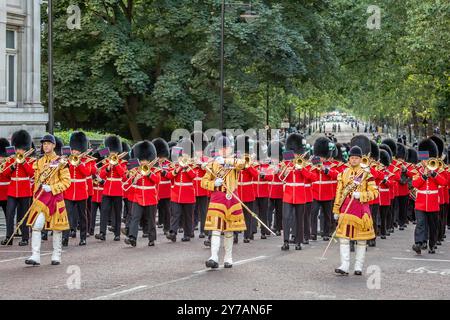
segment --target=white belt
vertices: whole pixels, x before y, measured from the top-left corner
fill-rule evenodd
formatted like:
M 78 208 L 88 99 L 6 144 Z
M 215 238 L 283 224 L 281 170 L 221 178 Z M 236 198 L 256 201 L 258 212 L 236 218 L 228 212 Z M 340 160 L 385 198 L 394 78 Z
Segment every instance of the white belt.
M 8 182 L 0 182 L 0 186 L 5 186 L 10 184 L 9 180 Z
M 294 187 L 299 186 L 305 186 L 305 184 L 303 183 L 286 183 L 286 186 Z
M 86 177 L 87 180 L 91 180 L 92 178 L 92 176 L 90 176 Z
M 171 184 L 171 181 L 169 180 L 165 180 L 167 181 L 160 181 L 159 185 L 160 183 L 160 185 L 165 184 Z
M 317 185 L 328 184 L 334 184 L 338 182 L 336 181 L 315 181 L 317 182 L 313 182 L 313 184 L 319 184 Z
M 202 179 L 202 177 L 198 177 L 194 178 L 194 181 L 201 181 Z
M 253 185 L 254 182 L 240 182 L 239 181 L 238 186 L 244 186 Z
M 305 187 L 311 187 L 311 184 L 305 184 Z
M 104 190 L 104 188 L 94 187 L 93 186 L 93 190 L 96 190 L 100 191 Z
M 438 190 L 422 190 L 424 191 L 418 190 L 417 193 L 426 194 L 438 194 Z
M 148 190 L 155 189 L 155 186 L 140 186 L 134 185 L 132 186 L 136 189 L 144 190 Z
M 271 182 L 271 185 L 282 185 L 285 183 L 281 182 Z
M 30 179 L 29 177 L 21 178 L 13 178 L 15 177 L 11 178 L 11 181 L 29 181 Z
M 270 182 L 268 181 L 262 181 L 258 182 L 254 182 L 257 184 L 266 184 Z
M 71 182 L 86 182 L 86 179 L 71 179 Z
M 379 188 L 379 191 L 382 192 L 389 192 L 390 190 L 389 189 L 385 189 Z
M 183 183 L 175 182 L 174 184 L 178 186 L 193 186 L 193 183 Z
M 120 178 L 108 178 L 105 180 L 112 181 L 118 181 L 122 182 L 122 179 Z

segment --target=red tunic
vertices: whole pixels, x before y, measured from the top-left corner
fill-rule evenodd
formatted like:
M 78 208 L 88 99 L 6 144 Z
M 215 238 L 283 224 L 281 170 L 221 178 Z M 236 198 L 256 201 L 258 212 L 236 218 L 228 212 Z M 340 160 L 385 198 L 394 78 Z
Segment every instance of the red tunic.
M 149 206 L 158 204 L 157 186 L 159 183 L 161 178 L 159 172 L 155 173 L 152 172 L 149 176 L 145 176 L 138 179 L 132 186 L 133 192 L 132 191 L 133 197 L 131 201 L 137 203 L 142 206 Z
M 206 173 L 206 170 L 201 168 L 198 164 L 194 169 L 193 169 L 196 175 L 195 179 L 194 177 L 194 182 L 195 194 L 197 197 L 204 196 L 209 196 L 210 194 L 211 193 L 207 190 L 201 187 L 201 181 L 203 177 Z M 208 162 L 208 158 L 204 156 L 200 158 L 200 161 L 204 163 Z
M 323 171 L 314 170 L 316 173 L 316 178 L 313 182 L 313 199 L 320 201 L 329 201 L 334 199 L 336 195 L 337 183 L 337 178 L 339 171 L 334 167 L 329 170 L 328 175 Z M 331 164 L 328 160 L 322 164 L 326 167 L 329 167 Z
M 257 170 L 253 167 L 249 167 L 249 168 L 239 171 L 238 177 L 238 181 L 237 194 L 241 201 L 246 202 L 253 202 L 256 198 L 256 194 L 254 186 L 254 180 L 258 180 L 258 174 Z
M 86 159 L 82 159 L 81 163 L 77 166 L 73 166 L 69 161 L 69 169 L 70 173 L 71 181 L 69 188 L 64 191 L 64 199 L 66 200 L 77 201 L 86 200 L 88 197 L 87 177 L 90 177 L 91 173 L 91 169 L 90 165 L 85 163 Z
M 196 203 L 195 195 L 195 191 L 194 187 L 193 182 L 196 176 L 194 170 L 188 169 L 185 172 L 182 168 L 178 174 L 175 173 L 176 168 L 178 168 L 177 164 L 176 167 L 167 173 L 166 177 L 172 180 L 173 186 L 171 193 L 171 201 L 177 203 Z
M 259 164 L 255 169 L 257 170 L 259 174 L 257 176 L 255 180 L 256 197 L 259 198 L 268 198 L 269 196 L 269 184 L 272 179 L 272 177 L 270 173 L 269 172 L 269 164 L 265 163 L 261 164 Z M 260 176 L 260 173 L 264 173 L 263 177 Z
M 272 199 L 282 199 L 283 197 L 283 182 L 280 180 L 279 175 L 274 172 L 271 176 L 271 180 L 269 184 L 269 197 Z M 279 170 L 279 166 L 278 165 L 273 169 L 277 172 Z
M 9 178 L 3 175 L 5 174 L 0 174 L 0 201 L 6 201 L 7 199 L 7 195 L 10 182 L 10 178 Z
M 10 179 L 10 183 L 8 187 L 7 195 L 15 198 L 28 197 L 32 197 L 32 192 L 30 178 L 34 177 L 34 171 L 32 166 L 31 159 L 27 158 L 25 162 L 21 164 L 15 164 L 15 170 L 12 170 L 12 167 L 8 167 L 15 162 L 15 159 L 10 159 L 5 165 L 6 170 L 2 172 L 5 179 Z
M 161 176 L 161 180 L 158 186 L 158 195 L 159 199 L 167 199 L 171 198 L 171 179 L 167 178 L 168 177 Z M 160 168 L 163 170 L 169 171 L 171 162 L 169 160 L 165 160 L 160 163 Z
M 123 197 L 122 181 L 125 177 L 126 169 L 127 171 L 125 161 L 119 159 L 119 164 L 112 166 L 112 169 L 108 172 L 106 169 L 107 165 L 102 168 L 100 172 L 100 179 L 106 180 L 104 186 L 103 195 L 110 196 L 118 196 Z M 106 160 L 107 164 L 110 160 Z
M 305 178 L 313 179 L 316 177 L 311 172 L 311 171 L 305 168 L 301 170 L 295 170 L 293 162 L 284 162 L 287 166 L 293 170 L 288 173 L 286 177 L 279 177 L 285 182 L 284 189 L 283 202 L 294 204 L 305 204 L 307 201 L 305 186 Z
M 425 181 L 422 176 L 423 174 L 423 168 L 419 169 L 419 174 L 414 177 L 412 184 L 417 190 L 417 195 L 415 203 L 415 209 L 420 210 L 426 212 L 438 212 L 440 208 L 439 207 L 439 191 L 438 189 L 439 185 L 446 185 L 447 181 L 443 174 L 437 174 L 436 178 L 428 177 Z

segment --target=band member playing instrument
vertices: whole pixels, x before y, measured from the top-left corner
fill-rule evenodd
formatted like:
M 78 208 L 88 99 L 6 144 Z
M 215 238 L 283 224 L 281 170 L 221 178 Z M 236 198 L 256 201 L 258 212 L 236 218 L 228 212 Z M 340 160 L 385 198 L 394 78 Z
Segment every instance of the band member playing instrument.
M 120 140 L 117 136 L 110 136 L 105 139 L 104 144 L 110 151 L 110 156 L 105 160 L 106 164 L 100 169 L 100 178 L 106 181 L 104 187 L 101 206 L 101 212 L 100 233 L 95 236 L 98 240 L 106 241 L 106 232 L 108 220 L 111 213 L 113 213 L 114 235 L 114 241 L 120 241 L 121 216 L 122 212 L 122 200 L 123 196 L 122 181 L 125 177 L 126 169 L 126 165 L 124 161 L 120 159 L 118 155 L 122 152 L 122 144 Z
M 380 151 L 378 146 L 375 141 L 371 140 L 370 143 L 371 144 L 370 161 L 369 168 L 370 166 L 370 172 L 374 179 L 378 188 L 384 178 L 384 174 L 381 170 L 381 166 L 379 164 Z M 376 237 L 380 233 L 378 224 L 379 216 L 380 208 L 379 210 L 380 195 L 380 191 L 379 194 L 376 198 L 369 202 L 369 205 L 372 217 L 375 236 L 375 238 L 368 241 L 368 247 L 376 247 Z
M 69 223 L 65 206 L 63 192 L 71 185 L 70 174 L 66 160 L 59 157 L 55 154 L 54 150 L 56 142 L 54 136 L 50 135 L 46 135 L 40 140 L 43 146 L 44 156 L 35 162 L 34 167 L 35 172 L 34 199 L 29 211 L 28 221 L 26 225 L 32 228 L 32 256 L 24 262 L 29 265 L 40 265 L 41 231 L 44 229 L 53 231 L 53 253 L 51 259 L 51 265 L 59 265 L 61 261 L 62 243 L 62 231 L 69 230 Z
M 238 231 L 244 231 L 246 228 L 241 204 L 238 199 L 236 193 L 238 172 L 244 168 L 245 162 L 232 157 L 232 151 L 231 142 L 228 137 L 220 136 L 215 139 L 215 147 L 218 154 L 214 161 L 207 166 L 207 172 L 203 178 L 201 183 L 202 187 L 212 192 L 208 209 L 206 220 L 205 230 L 211 230 L 211 257 L 205 262 L 207 268 L 218 268 L 219 264 L 219 253 L 222 231 L 224 234 L 224 250 L 225 248 L 224 265 L 225 268 L 231 268 L 233 263 L 232 257 L 233 239 L 233 232 Z
M 164 234 L 166 235 L 170 228 L 170 218 L 171 204 L 170 200 L 171 196 L 171 180 L 165 176 L 161 175 L 161 180 L 158 186 L 158 227 L 163 227 Z M 159 167 L 164 171 L 168 171 L 171 164 L 169 157 L 170 156 L 169 147 L 168 143 L 162 138 L 157 138 L 152 141 L 156 149 L 157 155 L 159 162 Z
M 139 160 L 140 166 L 134 169 L 131 178 L 131 188 L 134 189 L 131 201 L 131 220 L 129 226 L 128 236 L 125 240 L 125 243 L 135 247 L 137 239 L 139 223 L 142 217 L 146 216 L 146 220 L 148 224 L 148 246 L 153 246 L 156 239 L 156 207 L 158 202 L 157 187 L 160 181 L 160 169 L 154 167 L 156 155 L 156 150 L 153 144 L 146 140 L 136 144 L 132 150 L 133 156 Z
M 396 154 L 397 162 L 397 166 L 400 172 L 400 178 L 398 182 L 398 195 L 397 199 L 398 203 L 398 220 L 399 230 L 403 230 L 406 226 L 407 218 L 407 211 L 409 195 L 409 190 L 408 183 L 409 179 L 413 177 L 413 174 L 408 171 L 407 167 L 406 158 L 407 154 L 406 147 L 402 144 L 397 142 L 397 156 Z
M 380 219 L 380 235 L 381 239 L 386 239 L 387 231 L 387 225 L 390 207 L 391 205 L 390 189 L 392 186 L 393 177 L 387 169 L 391 163 L 391 158 L 388 152 L 384 150 L 380 150 L 380 162 L 382 166 L 379 168 L 378 173 L 376 180 L 378 187 L 379 194 L 378 198 Z M 372 215 L 373 219 L 375 225 L 376 220 L 376 216 Z
M 281 235 L 282 225 L 282 210 L 283 188 L 283 183 L 280 179 L 278 174 L 279 170 L 279 165 L 282 160 L 283 151 L 284 145 L 281 141 L 272 141 L 270 145 L 269 151 L 269 155 L 271 159 L 271 169 L 273 172 L 271 181 L 269 185 L 269 196 L 271 204 L 270 207 L 274 208 L 275 214 L 275 219 L 274 223 L 275 233 L 279 236 Z
M 413 187 L 417 189 L 417 195 L 415 205 L 415 211 L 417 222 L 414 235 L 415 243 L 412 248 L 417 254 L 421 253 L 423 241 L 427 240 L 425 236 L 427 230 L 428 231 L 429 249 L 429 254 L 434 254 L 437 238 L 439 207 L 439 186 L 446 185 L 447 181 L 445 177 L 442 173 L 437 171 L 438 166 L 434 164 L 429 164 L 429 157 L 436 158 L 438 154 L 438 150 L 436 144 L 430 139 L 425 139 L 420 142 L 418 147 L 419 153 L 419 160 L 421 160 L 422 167 L 418 169 L 412 183 Z M 428 225 L 428 230 L 426 229 Z
M 337 181 L 336 180 L 339 173 L 333 166 L 331 162 L 327 160 L 330 156 L 329 144 L 331 143 L 329 139 L 324 137 L 319 137 L 314 144 L 314 154 L 316 157 L 320 157 L 320 161 L 321 165 L 319 170 L 316 170 L 317 175 L 317 179 L 313 181 L 312 185 L 313 187 L 313 198 L 314 200 L 312 204 L 311 215 L 311 240 L 317 240 L 317 226 L 319 209 L 322 209 L 322 213 L 324 222 L 323 229 L 323 233 L 322 237 L 324 241 L 328 241 L 331 234 L 334 230 L 333 223 L 332 211 L 333 199 L 335 198 Z
M 100 210 L 101 212 L 101 205 L 104 185 L 105 181 L 99 177 L 100 176 L 96 173 L 97 167 L 96 165 L 101 161 L 101 155 L 97 152 L 92 156 L 98 159 L 97 162 L 95 161 L 90 162 L 94 168 L 95 172 L 92 174 L 93 192 L 91 204 L 91 211 L 90 209 L 91 217 L 90 215 L 89 234 L 94 236 L 96 223 L 97 215 L 97 211 Z
M 173 186 L 171 194 L 172 208 L 170 222 L 170 230 L 166 237 L 173 242 L 175 242 L 177 233 L 180 226 L 180 221 L 183 221 L 183 230 L 184 234 L 181 241 L 185 242 L 190 241 L 190 238 L 193 237 L 193 213 L 195 202 L 195 191 L 193 181 L 195 179 L 196 175 L 190 162 L 193 160 L 189 157 L 193 151 L 193 142 L 189 139 L 184 139 L 178 143 L 177 148 L 185 154 L 178 158 L 178 162 L 175 167 L 164 175 L 173 181 Z
M 341 264 L 334 272 L 348 276 L 350 264 L 350 240 L 357 240 L 355 266 L 354 271 L 355 275 L 361 275 L 362 273 L 366 249 L 366 241 L 375 238 L 372 218 L 370 214 L 369 202 L 378 196 L 378 191 L 374 180 L 370 173 L 370 170 L 361 168 L 360 164 L 362 159 L 363 151 L 359 146 L 353 146 L 350 151 L 350 157 L 349 161 L 350 167 L 338 175 L 338 182 L 336 198 L 334 204 L 333 211 L 335 219 L 339 221 L 336 231 L 336 237 L 340 238 L 340 252 Z M 370 153 L 370 142 L 368 148 Z
M 267 156 L 267 145 L 265 141 L 260 141 L 255 145 L 256 149 L 256 154 L 257 164 L 253 166 L 258 172 L 257 178 L 255 182 L 256 190 L 256 200 L 255 202 L 258 215 L 261 220 L 264 224 L 269 225 L 269 184 L 272 179 L 272 174 L 268 172 L 269 165 L 269 160 Z M 271 232 L 261 225 L 261 239 L 266 239 L 270 233 Z
M 10 183 L 8 187 L 7 197 L 7 215 L 6 222 L 7 228 L 6 239 L 2 241 L 1 245 L 5 245 L 13 234 L 14 230 L 14 220 L 17 208 L 17 221 L 20 221 L 29 208 L 32 197 L 32 192 L 30 179 L 34 174 L 33 168 L 29 157 L 26 155 L 31 147 L 32 140 L 30 134 L 24 130 L 20 130 L 13 133 L 11 140 L 11 144 L 15 147 L 16 155 L 10 158 L 3 166 L 1 174 L 4 178 L 10 179 Z M 28 245 L 29 237 L 29 229 L 23 224 L 21 225 L 22 239 L 19 243 L 19 247 Z M 12 245 L 13 241 L 12 238 L 8 245 Z
M 69 218 L 70 228 L 70 235 L 68 230 L 63 232 L 63 246 L 68 246 L 69 236 L 76 239 L 76 234 L 78 223 L 80 226 L 80 237 L 79 246 L 86 246 L 87 228 L 88 223 L 86 207 L 88 196 L 87 177 L 91 176 L 92 169 L 86 157 L 81 154 L 86 152 L 88 147 L 88 139 L 84 132 L 76 131 L 71 134 L 70 139 L 71 157 L 70 155 L 68 164 L 71 178 L 71 184 L 68 189 L 64 192 L 64 198 Z

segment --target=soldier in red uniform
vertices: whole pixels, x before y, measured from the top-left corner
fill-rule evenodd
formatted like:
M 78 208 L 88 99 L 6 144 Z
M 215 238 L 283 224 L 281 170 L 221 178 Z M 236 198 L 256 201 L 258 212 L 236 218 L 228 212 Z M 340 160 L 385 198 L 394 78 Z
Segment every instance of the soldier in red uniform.
M 119 155 L 122 151 L 122 145 L 120 139 L 116 136 L 110 136 L 105 139 L 104 143 L 105 147 L 109 148 L 111 154 L 108 159 L 105 160 L 106 164 L 100 169 L 100 178 L 106 181 L 105 182 L 102 198 L 101 211 L 100 233 L 95 236 L 95 238 L 104 241 L 106 240 L 106 231 L 108 219 L 111 212 L 113 212 L 115 225 L 114 226 L 114 241 L 120 241 L 121 214 L 122 210 L 122 201 L 123 195 L 122 182 L 125 177 L 126 171 L 126 162 L 120 159 L 116 162 L 112 162 L 110 158 L 113 155 Z
M 256 194 L 254 185 L 254 181 L 258 179 L 258 172 L 252 164 L 248 162 L 243 170 L 238 171 L 238 183 L 236 192 L 239 198 L 250 210 L 254 211 L 255 206 Z M 240 135 L 236 137 L 235 150 L 238 157 L 242 158 L 245 156 L 251 157 L 250 152 L 250 142 L 248 136 Z M 254 239 L 253 232 L 253 225 L 255 222 L 249 212 L 243 206 L 243 210 L 246 227 L 244 231 L 244 243 L 248 243 Z
M 78 158 L 78 162 L 71 157 L 69 157 L 68 167 L 70 172 L 71 182 L 69 188 L 64 191 L 64 198 L 68 215 L 70 227 L 70 237 L 75 238 L 78 222 L 80 226 L 80 239 L 79 246 L 83 246 L 86 245 L 87 228 L 87 216 L 86 207 L 88 196 L 87 177 L 91 176 L 92 167 L 88 164 L 91 160 L 86 157 L 79 158 L 79 154 L 86 152 L 88 147 L 88 139 L 84 132 L 76 131 L 71 134 L 70 141 L 71 155 Z M 69 236 L 69 229 L 63 232 L 62 246 L 68 246 Z
M 161 175 L 161 180 L 158 186 L 158 227 L 163 227 L 164 234 L 167 234 L 170 228 L 170 216 L 171 204 L 170 200 L 171 196 L 171 180 L 165 176 Z M 161 138 L 157 138 L 152 141 L 156 149 L 157 155 L 159 159 L 159 167 L 164 171 L 168 171 L 170 167 L 171 163 L 169 159 L 169 146 L 165 140 Z
M 1 173 L 0 176 L 0 206 L 2 209 L 6 219 L 7 196 L 9 184 L 10 184 L 10 178 L 6 177 L 4 177 Z M 8 156 L 6 151 L 6 147 L 9 147 L 10 145 L 9 141 L 5 138 L 0 138 L 0 166 L 5 160 Z
M 269 159 L 267 156 L 267 145 L 265 141 L 260 141 L 255 145 L 256 149 L 257 158 L 258 164 L 254 166 L 258 173 L 255 183 L 256 199 L 255 204 L 255 208 L 259 218 L 265 225 L 269 226 L 269 182 L 273 179 L 272 175 L 269 171 Z M 261 225 L 261 239 L 266 239 L 268 234 L 269 236 L 271 232 Z
M 371 140 L 371 148 L 370 157 L 371 161 L 370 172 L 374 179 L 378 188 L 380 183 L 384 178 L 384 173 L 380 169 L 374 162 L 378 162 L 380 155 L 380 151 L 375 141 Z M 371 215 L 373 220 L 373 225 L 375 234 L 375 238 L 367 241 L 369 247 L 376 247 L 376 237 L 379 233 L 379 227 L 378 223 L 379 219 L 379 202 L 380 192 L 376 198 L 369 202 L 369 206 L 371 211 Z
M 440 208 L 438 217 L 437 236 L 437 240 L 436 244 L 441 245 L 444 241 L 445 231 L 445 227 L 447 223 L 447 213 L 446 202 L 448 202 L 448 192 L 447 183 L 444 185 L 440 185 L 438 191 L 439 189 L 439 206 Z M 444 150 L 444 141 L 439 137 L 434 135 L 429 138 L 434 141 L 438 149 L 438 158 L 442 159 L 442 157 Z M 449 178 L 448 172 L 442 168 L 441 174 L 447 181 Z
M 133 148 L 133 156 L 139 160 L 140 166 L 134 169 L 136 173 L 133 173 L 134 178 L 132 179 L 131 186 L 134 190 L 133 192 L 132 205 L 131 219 L 128 236 L 125 240 L 125 243 L 135 247 L 138 233 L 138 226 L 144 214 L 148 223 L 148 246 L 154 246 L 156 239 L 156 211 L 158 200 L 157 191 L 157 187 L 160 181 L 160 168 L 153 167 L 146 170 L 150 162 L 156 158 L 156 150 L 153 144 L 146 140 L 136 144 Z
M 337 181 L 336 179 L 339 173 L 334 167 L 332 163 L 327 160 L 330 156 L 329 144 L 331 143 L 329 139 L 324 137 L 319 137 L 314 144 L 314 154 L 316 157 L 320 157 L 320 164 L 321 162 L 320 170 L 315 170 L 317 177 L 312 183 L 313 189 L 313 199 L 311 214 L 311 240 L 317 240 L 317 229 L 318 214 L 321 207 L 324 221 L 324 226 L 322 238 L 324 241 L 328 241 L 333 229 L 332 207 L 336 192 Z
M 123 195 L 123 216 L 121 220 L 121 221 L 126 223 L 130 221 L 131 219 L 131 200 L 133 197 L 131 193 L 135 190 L 132 188 L 125 189 L 125 186 L 123 185 L 124 192 Z M 122 152 L 126 152 L 128 153 L 125 157 L 121 158 L 124 160 L 125 164 L 127 164 L 129 159 L 130 159 L 131 148 L 129 144 L 123 141 L 122 142 Z M 147 225 L 144 224 L 147 221 L 141 221 L 144 222 L 143 226 L 144 236 L 147 236 Z
M 283 188 L 283 183 L 280 179 L 278 174 L 280 169 L 279 165 L 282 160 L 283 151 L 284 145 L 281 141 L 272 141 L 270 145 L 269 151 L 269 155 L 271 159 L 272 179 L 269 184 L 269 189 L 270 207 L 274 208 L 275 214 L 275 219 L 274 223 L 275 233 L 279 236 L 281 235 L 282 225 L 282 210 Z
M 376 172 L 377 176 L 375 177 L 376 181 L 378 187 L 379 195 L 377 199 L 379 205 L 380 221 L 380 229 L 379 231 L 381 239 L 386 239 L 387 231 L 387 221 L 389 214 L 391 204 L 391 200 L 390 189 L 394 180 L 392 175 L 387 169 L 391 163 L 391 158 L 388 152 L 384 150 L 380 150 L 380 162 L 383 166 Z M 374 221 L 375 223 L 375 219 L 373 216 Z
M 288 161 L 284 160 L 283 165 L 284 169 L 279 174 L 281 180 L 285 183 L 284 187 L 283 204 L 283 225 L 284 243 L 281 249 L 284 250 L 289 250 L 289 242 L 290 230 L 293 229 L 293 220 L 296 223 L 295 238 L 296 245 L 295 250 L 302 250 L 302 243 L 304 239 L 304 213 L 306 201 L 307 200 L 305 192 L 305 179 L 309 179 L 313 180 L 317 177 L 308 169 L 293 163 L 293 161 Z M 291 151 L 297 157 L 304 153 L 304 138 L 300 134 L 292 133 L 286 140 L 286 151 Z M 295 220 L 293 219 L 295 215 Z
M 207 190 L 201 187 L 201 181 L 203 177 L 206 173 L 206 165 L 208 164 L 209 158 L 204 155 L 204 151 L 207 145 L 208 141 L 207 137 L 201 132 L 193 132 L 191 135 L 191 140 L 194 142 L 195 156 L 196 163 L 194 169 L 193 169 L 196 175 L 194 179 L 194 185 L 195 191 L 196 201 L 194 209 L 194 221 L 192 234 L 197 227 L 200 221 L 200 231 L 199 238 L 205 238 L 205 231 L 204 229 L 206 220 L 206 216 L 208 205 L 210 192 Z
M 390 157 L 391 162 L 387 170 L 391 175 L 391 179 L 390 177 L 391 183 L 389 188 L 390 200 L 391 204 L 390 205 L 389 212 L 387 216 L 386 224 L 387 230 L 386 235 L 390 237 L 390 234 L 394 232 L 394 201 L 396 197 L 396 191 L 398 188 L 398 182 L 400 178 L 400 172 L 397 168 L 393 163 L 393 159 L 394 155 L 392 149 L 388 145 L 384 144 L 380 144 L 379 149 L 387 151 Z
M 407 165 L 406 161 L 407 153 L 406 148 L 402 143 L 397 143 L 397 156 L 396 154 L 397 162 L 397 167 L 399 168 L 400 176 L 398 183 L 398 218 L 399 230 L 403 230 L 406 226 L 407 220 L 407 211 L 409 196 L 409 190 L 408 183 L 409 179 L 412 179 L 413 175 L 410 171 L 407 170 Z
M 381 143 L 386 145 L 390 148 L 391 152 L 391 157 L 392 159 L 390 171 L 397 173 L 398 179 L 394 181 L 391 189 L 393 190 L 393 201 L 391 209 L 391 223 L 389 227 L 390 229 L 390 233 L 393 233 L 395 228 L 399 227 L 399 189 L 401 173 L 400 167 L 401 163 L 396 159 L 397 155 L 397 144 L 392 138 L 383 139 Z
M 17 210 L 17 222 L 20 221 L 28 210 L 31 203 L 32 194 L 30 178 L 34 176 L 34 171 L 29 157 L 25 158 L 23 162 L 16 161 L 17 155 L 5 163 L 3 170 L 0 174 L 6 179 L 10 179 L 10 183 L 8 187 L 7 197 L 7 216 L 6 220 L 7 228 L 7 235 L 6 239 L 2 241 L 1 245 L 6 245 L 9 238 L 13 235 L 14 229 L 14 219 L 16 215 L 16 208 Z M 16 148 L 16 155 L 23 154 L 30 149 L 32 140 L 30 134 L 24 130 L 20 130 L 13 133 L 11 140 L 11 144 Z M 21 227 L 22 239 L 19 243 L 19 246 L 24 246 L 28 245 L 29 237 L 29 228 L 23 223 Z M 12 245 L 13 240 L 11 240 L 8 245 Z
M 195 191 L 193 183 L 196 176 L 195 172 L 189 164 L 183 163 L 177 163 L 174 168 L 167 172 L 164 170 L 162 174 L 167 178 L 173 180 L 173 187 L 171 193 L 172 208 L 170 222 L 170 230 L 166 237 L 173 242 L 175 242 L 179 226 L 180 226 L 180 220 L 183 220 L 183 228 L 184 234 L 181 241 L 185 242 L 190 241 L 190 238 L 193 237 L 192 231 L 193 219 L 193 212 L 195 204 Z M 193 142 L 189 139 L 183 139 L 177 144 L 177 148 L 181 148 L 184 157 L 190 158 L 193 151 Z
M 415 231 L 415 243 L 412 248 L 417 254 L 421 253 L 422 246 L 425 236 L 427 224 L 428 226 L 429 253 L 434 255 L 437 238 L 439 207 L 439 186 L 448 184 L 443 174 L 435 170 L 431 170 L 427 165 L 427 161 L 429 157 L 437 157 L 438 153 L 438 149 L 435 143 L 430 139 L 425 139 L 420 142 L 418 147 L 419 153 L 419 160 L 421 160 L 422 167 L 418 169 L 412 183 L 413 187 L 417 189 L 417 195 L 415 205 L 417 223 Z

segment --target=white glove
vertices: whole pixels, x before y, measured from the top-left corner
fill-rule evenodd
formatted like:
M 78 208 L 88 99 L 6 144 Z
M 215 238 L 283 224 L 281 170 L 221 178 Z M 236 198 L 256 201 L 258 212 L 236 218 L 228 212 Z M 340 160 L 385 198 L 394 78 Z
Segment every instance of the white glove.
M 207 163 L 202 163 L 201 165 L 201 169 L 205 170 L 207 166 Z
M 338 221 L 337 220 L 339 219 L 339 215 L 338 214 L 334 214 L 334 220 Z
M 49 185 L 45 184 L 42 186 L 42 187 L 45 192 L 51 192 L 51 187 Z
M 215 186 L 218 187 L 222 185 L 223 183 L 223 179 L 221 178 L 217 178 L 214 183 Z
M 360 192 L 356 192 L 358 191 L 354 192 L 353 193 L 353 197 L 356 199 L 360 199 Z
M 225 163 L 225 159 L 221 156 L 219 156 L 215 159 L 219 164 L 223 165 Z

